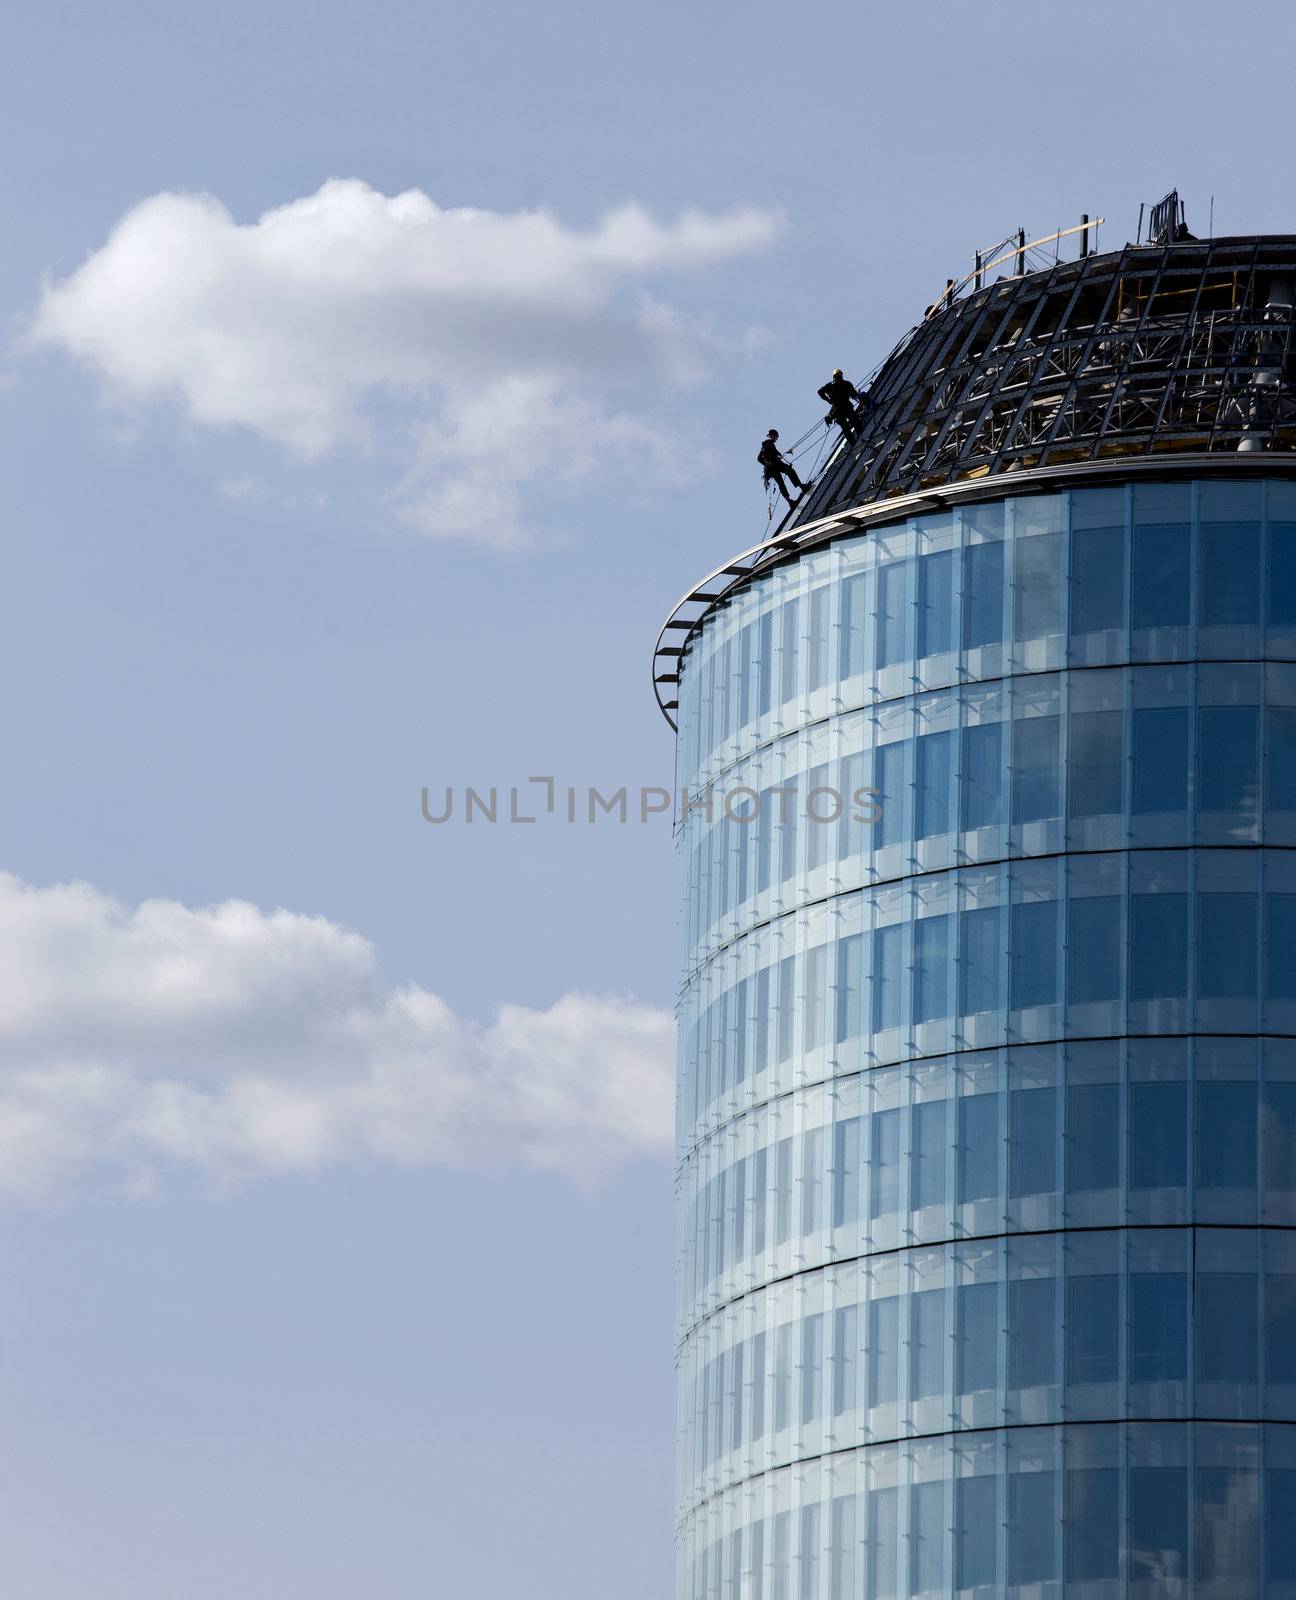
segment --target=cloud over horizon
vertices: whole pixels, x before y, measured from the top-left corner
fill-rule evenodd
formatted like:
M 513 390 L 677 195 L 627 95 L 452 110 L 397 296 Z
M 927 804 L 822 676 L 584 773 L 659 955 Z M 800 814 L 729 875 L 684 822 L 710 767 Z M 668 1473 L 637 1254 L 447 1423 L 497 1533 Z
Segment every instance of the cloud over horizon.
M 671 395 L 705 377 L 717 352 L 748 349 L 763 336 L 755 329 L 728 336 L 690 319 L 649 291 L 656 279 L 695 272 L 770 247 L 781 228 L 779 213 L 750 206 L 714 214 L 691 210 L 664 224 L 633 203 L 608 212 L 590 229 L 569 228 L 548 212 L 442 208 L 419 189 L 388 197 L 358 179 L 331 179 L 318 190 L 241 225 L 214 196 L 164 192 L 145 199 L 122 216 L 105 243 L 68 277 L 45 283 L 28 332 L 32 343 L 59 348 L 95 372 L 118 400 L 177 403 L 190 420 L 209 429 L 244 428 L 308 461 L 398 435 L 399 514 L 429 535 L 473 538 L 505 547 L 526 541 L 524 487 L 540 477 L 570 481 L 603 470 L 633 476 L 669 457 L 685 476 L 703 458 L 666 419 Z
M 382 980 L 374 950 L 363 937 L 328 920 L 233 900 L 198 910 L 161 898 L 128 907 L 82 882 L 38 888 L 0 872 L 0 944 L 8 980 L 0 999 L 0 1192 L 29 1203 L 57 1199 L 92 1173 L 131 1193 L 151 1194 L 168 1166 L 187 1165 L 223 1182 L 263 1174 L 307 1173 L 348 1160 L 483 1167 L 511 1162 L 589 1182 L 629 1159 L 667 1155 L 672 1133 L 674 1026 L 670 1013 L 621 996 L 568 993 L 544 1010 L 504 1003 L 487 1025 L 461 1018 L 442 998 L 417 984 L 394 987 Z

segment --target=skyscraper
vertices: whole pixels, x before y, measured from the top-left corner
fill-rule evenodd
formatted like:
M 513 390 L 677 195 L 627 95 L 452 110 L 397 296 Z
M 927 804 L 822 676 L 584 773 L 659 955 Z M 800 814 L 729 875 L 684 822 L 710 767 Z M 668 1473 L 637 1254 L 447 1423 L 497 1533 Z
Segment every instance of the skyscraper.
M 653 671 L 689 797 L 677 827 L 685 871 L 679 1079 L 678 1595 L 684 1600 L 879 1600 L 883 1597 L 1296 1598 L 1296 237 L 1191 239 L 1173 205 L 1145 244 L 1055 261 L 1021 244 L 944 294 L 878 370 L 867 417 L 773 539 L 732 559 L 680 602 L 660 637 Z

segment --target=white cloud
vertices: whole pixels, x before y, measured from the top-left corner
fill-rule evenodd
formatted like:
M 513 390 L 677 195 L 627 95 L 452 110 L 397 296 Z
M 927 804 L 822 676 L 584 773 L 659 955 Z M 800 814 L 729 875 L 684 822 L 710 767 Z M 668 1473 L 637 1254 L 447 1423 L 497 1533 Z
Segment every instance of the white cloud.
M 325 919 L 231 901 L 203 910 L 160 899 L 129 908 L 83 883 L 37 888 L 0 873 L 0 942 L 7 978 L 0 1005 L 0 1188 L 23 1200 L 55 1197 L 86 1174 L 111 1175 L 125 1193 L 147 1195 L 170 1163 L 188 1164 L 223 1180 L 259 1173 L 301 1173 L 350 1159 L 467 1165 L 524 1164 L 588 1181 L 629 1158 L 667 1152 L 671 1138 L 674 1029 L 669 1013 L 616 996 L 569 993 L 543 1011 L 506 1003 L 486 1026 L 465 1020 L 428 989 L 385 985 L 367 940 Z
M 589 229 L 568 228 L 545 211 L 506 213 L 440 207 L 419 190 L 388 198 L 358 180 L 331 180 L 318 191 L 241 225 L 211 196 L 163 193 L 144 200 L 121 219 L 104 245 L 68 278 L 45 285 L 30 328 L 34 342 L 59 347 L 91 367 L 122 399 L 175 399 L 193 421 L 210 428 L 246 428 L 308 459 L 375 440 L 374 410 L 398 413 L 397 433 L 413 429 L 421 444 L 408 467 L 409 519 L 429 531 L 516 544 L 521 537 L 521 486 L 535 476 L 585 477 L 599 466 L 632 464 L 643 438 L 686 459 L 673 431 L 645 416 L 644 403 L 704 377 L 717 355 L 751 348 L 751 332 L 729 341 L 648 294 L 646 284 L 664 275 L 687 273 L 769 246 L 781 226 L 777 213 L 748 207 L 716 215 L 690 211 L 664 224 L 632 204 L 612 211 Z

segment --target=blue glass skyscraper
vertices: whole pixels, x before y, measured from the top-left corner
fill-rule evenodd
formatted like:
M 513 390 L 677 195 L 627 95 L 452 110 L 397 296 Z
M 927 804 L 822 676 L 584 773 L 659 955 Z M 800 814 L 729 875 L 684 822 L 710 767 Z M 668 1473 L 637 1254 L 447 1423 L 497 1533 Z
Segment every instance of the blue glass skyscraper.
M 879 1600 L 883 1597 L 1296 1600 L 1296 237 L 1196 241 L 1172 236 L 1031 271 L 1027 252 L 998 281 L 955 285 L 879 369 L 868 418 L 774 539 L 732 560 L 680 602 L 654 656 L 658 698 L 677 730 L 685 897 L 679 1095 L 679 1600 Z

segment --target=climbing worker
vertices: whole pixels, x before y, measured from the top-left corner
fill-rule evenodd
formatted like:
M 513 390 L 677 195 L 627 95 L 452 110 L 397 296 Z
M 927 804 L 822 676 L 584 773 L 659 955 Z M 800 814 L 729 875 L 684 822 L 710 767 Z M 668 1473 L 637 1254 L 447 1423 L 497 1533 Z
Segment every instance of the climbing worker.
M 853 384 L 845 378 L 841 369 L 834 369 L 831 379 L 817 391 L 819 397 L 828 403 L 830 409 L 824 421 L 839 426 L 848 439 L 854 440 L 859 430 L 859 410 L 863 403 L 863 397 Z
M 763 482 L 768 487 L 771 483 L 775 485 L 789 505 L 794 504 L 786 486 L 785 479 L 789 479 L 801 494 L 810 486 L 802 483 L 790 461 L 783 457 L 777 446 L 779 435 L 777 429 L 770 429 L 761 444 L 757 459 L 763 470 Z

